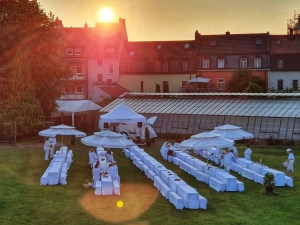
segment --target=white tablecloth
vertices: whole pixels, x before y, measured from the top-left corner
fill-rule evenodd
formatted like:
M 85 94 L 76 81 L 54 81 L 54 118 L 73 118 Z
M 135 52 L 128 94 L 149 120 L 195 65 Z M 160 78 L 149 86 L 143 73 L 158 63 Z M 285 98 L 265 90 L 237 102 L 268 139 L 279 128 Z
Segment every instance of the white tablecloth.
M 156 164 L 155 166 L 154 164 L 153 170 L 156 175 L 160 177 L 161 175 L 161 171 L 167 171 L 168 169 L 161 164 Z
M 240 174 L 242 173 L 242 168 L 244 167 L 236 163 L 231 163 L 231 170 L 232 170 Z
M 207 167 L 207 163 L 204 162 L 198 159 L 199 160 L 195 160 L 194 165 L 195 169 L 196 168 L 200 170 L 198 171 L 205 172 L 205 169 L 203 168 Z
M 107 175 L 106 177 L 102 175 L 101 178 L 102 194 L 103 195 L 112 195 L 113 193 L 113 186 L 112 179 L 110 175 Z
M 48 172 L 48 184 L 51 185 L 57 185 L 59 183 L 60 175 L 60 169 L 62 168 L 58 167 L 51 167 Z
M 208 166 L 204 167 L 204 173 L 205 173 L 213 177 L 216 177 L 216 173 L 219 172 L 224 172 L 224 170 L 222 169 L 220 169 L 216 167 L 211 166 L 207 167 Z
M 228 191 L 237 191 L 237 181 L 236 177 L 233 176 L 226 172 L 217 172 L 216 174 L 216 178 L 225 183 L 225 190 Z
M 254 176 L 257 172 L 251 170 L 244 167 L 242 169 L 242 176 L 247 178 L 251 180 L 254 180 Z
M 262 174 L 263 175 L 264 175 L 268 172 L 272 173 L 273 174 L 274 174 L 276 184 L 274 185 L 277 186 L 285 186 L 286 181 L 285 180 L 285 173 L 280 171 L 275 170 L 270 168 L 266 169 L 263 169 Z
M 259 164 L 255 163 L 251 163 L 253 164 L 249 164 L 249 169 L 254 171 L 260 174 L 262 174 L 262 170 L 264 169 L 268 169 L 269 167 Z
M 237 164 L 242 166 L 246 168 L 249 168 L 249 164 L 250 164 L 253 162 L 244 158 L 237 158 L 236 161 Z
M 195 167 L 195 162 L 199 159 L 190 156 L 188 157 L 186 157 L 186 161 L 185 162 L 194 167 Z
M 184 161 L 186 161 L 186 157 L 192 157 L 188 154 L 183 152 L 180 152 L 176 154 L 178 158 Z
M 186 185 L 186 182 L 184 181 L 179 177 L 173 177 L 175 178 L 170 178 L 169 181 L 169 186 L 172 190 L 173 191 L 177 193 L 178 195 L 177 189 L 178 191 L 178 187 L 182 185 Z
M 200 208 L 200 204 L 199 193 L 192 187 L 188 185 L 182 185 L 178 186 L 178 195 L 183 198 L 184 202 L 184 204 L 185 208 L 194 209 L 198 209 Z
M 164 170 L 166 171 L 161 171 L 160 176 L 164 183 L 167 183 L 165 184 L 169 185 L 169 178 L 179 177 L 177 175 L 177 174 L 169 170 Z

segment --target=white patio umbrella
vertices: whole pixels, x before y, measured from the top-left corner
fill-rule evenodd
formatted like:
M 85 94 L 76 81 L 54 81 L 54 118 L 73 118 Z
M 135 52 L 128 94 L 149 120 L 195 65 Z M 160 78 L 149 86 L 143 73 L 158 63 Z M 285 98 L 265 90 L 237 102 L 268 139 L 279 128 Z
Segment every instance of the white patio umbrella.
M 40 137 L 41 136 L 48 137 L 54 137 L 57 135 L 62 135 L 62 144 L 63 142 L 63 136 L 66 135 L 73 135 L 77 137 L 85 137 L 86 135 L 86 133 L 80 131 L 75 129 L 75 127 L 69 126 L 62 124 L 61 125 L 53 126 L 52 126 L 48 129 L 39 132 Z
M 81 142 L 86 145 L 96 147 L 115 148 L 121 148 L 133 146 L 136 144 L 130 140 L 123 138 L 121 134 L 113 132 L 108 130 L 103 130 L 105 131 L 98 132 L 94 132 L 94 135 L 89 136 L 82 138 L 81 137 Z
M 249 139 L 253 138 L 254 137 L 253 134 L 252 134 L 241 129 L 241 127 L 235 126 L 228 124 L 220 126 L 216 127 L 215 126 L 215 130 L 211 131 L 211 133 L 220 135 L 222 137 L 234 140 Z
M 180 148 L 187 149 L 195 149 L 193 150 L 200 149 L 206 149 L 206 155 L 207 153 L 207 149 L 210 148 L 216 147 L 217 148 L 231 147 L 234 143 L 234 141 L 226 138 L 220 137 L 220 135 L 215 134 L 208 132 L 204 132 L 199 134 L 191 136 L 191 138 L 182 142 L 180 145 Z M 208 163 L 208 158 L 207 160 L 207 165 Z

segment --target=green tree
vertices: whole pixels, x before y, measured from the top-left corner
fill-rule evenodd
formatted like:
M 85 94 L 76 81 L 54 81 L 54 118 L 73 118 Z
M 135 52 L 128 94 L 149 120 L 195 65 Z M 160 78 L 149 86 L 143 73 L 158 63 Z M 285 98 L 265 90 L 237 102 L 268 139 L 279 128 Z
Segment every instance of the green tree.
M 235 71 L 234 71 L 231 78 L 228 83 L 227 86 L 228 91 L 233 92 L 244 92 L 246 89 L 249 91 L 253 92 L 257 87 L 255 86 L 254 88 L 253 84 L 255 84 L 259 86 L 263 91 L 264 93 L 265 87 L 265 82 L 260 76 L 256 76 L 252 75 L 252 70 L 248 69 L 239 69 Z M 247 87 L 248 87 L 249 87 L 248 90 Z
M 57 28 L 57 20 L 52 13 L 46 14 L 40 7 L 39 3 L 35 0 L 0 0 L 0 86 L 1 90 L 0 97 L 0 121 L 4 122 L 9 121 L 16 121 L 18 130 L 20 130 L 24 133 L 29 134 L 36 123 L 43 122 L 45 116 L 49 116 L 56 108 L 56 99 L 62 95 L 61 90 L 70 74 L 67 64 L 63 63 L 59 58 L 59 49 L 63 48 L 63 44 L 60 40 L 61 35 L 61 30 Z
M 244 91 L 244 93 L 263 93 L 264 91 L 262 87 L 255 83 L 250 82 L 249 84 Z

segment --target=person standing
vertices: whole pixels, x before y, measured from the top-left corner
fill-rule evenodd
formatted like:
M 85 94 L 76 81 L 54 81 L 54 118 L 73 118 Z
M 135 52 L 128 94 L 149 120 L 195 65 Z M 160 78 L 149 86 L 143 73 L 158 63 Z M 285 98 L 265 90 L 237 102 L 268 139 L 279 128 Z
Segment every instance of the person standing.
M 53 158 L 54 154 L 54 150 L 56 145 L 56 138 L 55 137 L 51 137 L 49 138 L 50 148 L 50 158 Z
M 231 169 L 231 163 L 234 163 L 235 161 L 235 157 L 233 153 L 233 150 L 229 150 L 228 154 L 225 156 L 224 161 L 224 165 L 226 172 L 228 172 L 229 173 Z
M 293 171 L 294 173 L 293 166 L 295 159 L 294 155 L 291 149 L 288 149 L 286 150 L 288 154 L 287 165 L 287 174 L 290 170 L 293 174 Z
M 50 146 L 49 138 L 47 136 L 45 139 L 44 146 L 45 156 L 45 160 L 49 160 L 49 156 Z
M 251 150 L 249 145 L 246 145 L 246 148 L 244 153 L 245 159 L 250 160 L 251 162 L 251 158 L 252 150 Z

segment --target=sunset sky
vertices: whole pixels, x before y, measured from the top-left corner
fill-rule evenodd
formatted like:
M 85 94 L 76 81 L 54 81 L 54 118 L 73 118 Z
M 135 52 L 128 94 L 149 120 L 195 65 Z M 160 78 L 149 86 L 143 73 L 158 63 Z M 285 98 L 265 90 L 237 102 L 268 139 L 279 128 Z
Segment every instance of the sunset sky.
M 38 0 L 42 8 L 47 12 L 52 12 L 62 20 L 64 27 L 83 27 L 86 22 L 89 27 L 94 27 L 96 23 L 100 22 L 99 11 L 104 7 L 109 7 L 113 12 L 114 16 L 111 22 L 118 22 L 120 17 L 125 19 L 127 30 L 129 41 L 177 40 L 190 40 L 194 39 L 194 33 L 197 29 L 200 34 L 223 34 L 228 31 L 233 34 L 238 33 L 265 33 L 269 31 L 272 34 L 286 34 L 287 20 L 294 18 L 294 13 L 300 14 L 300 0 Z

